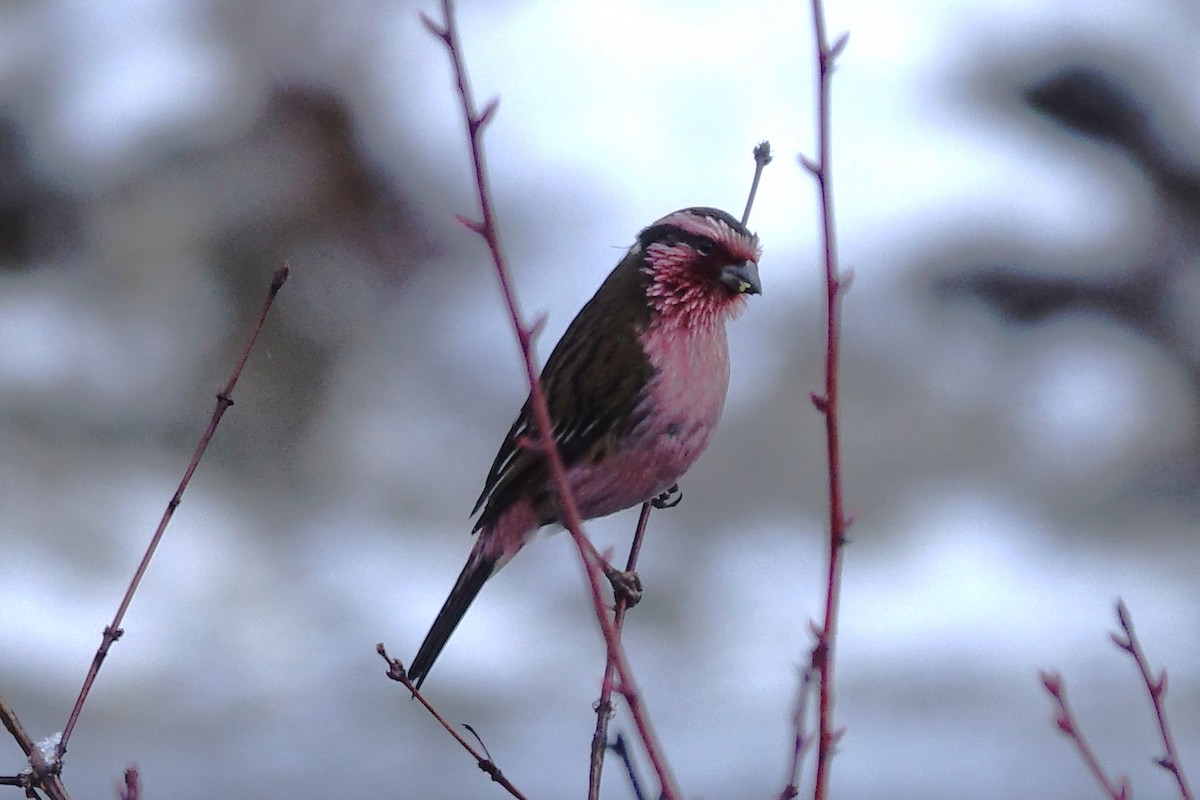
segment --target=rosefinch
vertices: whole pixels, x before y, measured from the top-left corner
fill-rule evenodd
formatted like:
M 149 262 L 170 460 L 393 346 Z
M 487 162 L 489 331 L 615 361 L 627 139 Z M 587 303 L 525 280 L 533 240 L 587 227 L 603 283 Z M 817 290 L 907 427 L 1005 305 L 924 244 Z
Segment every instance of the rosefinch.
M 725 322 L 744 308 L 744 295 L 761 293 L 757 264 L 761 251 L 757 237 L 725 211 L 700 207 L 676 211 L 649 225 L 570 325 L 552 352 L 541 374 L 556 442 L 582 519 L 605 516 L 654 498 L 673 486 L 705 449 L 724 406 L 729 370 Z M 473 529 L 480 532 L 466 564 L 407 672 L 418 687 L 486 580 L 517 553 L 540 527 L 559 522 L 553 484 L 542 456 L 521 442 L 538 440 L 528 399 L 499 449 L 473 513 L 483 509 Z

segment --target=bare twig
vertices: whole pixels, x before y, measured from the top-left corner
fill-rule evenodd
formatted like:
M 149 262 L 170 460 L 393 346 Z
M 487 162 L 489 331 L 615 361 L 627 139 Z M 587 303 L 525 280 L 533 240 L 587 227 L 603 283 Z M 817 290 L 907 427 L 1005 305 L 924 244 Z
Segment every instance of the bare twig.
M 123 785 L 118 785 L 117 789 L 120 800 L 140 800 L 141 795 L 140 790 L 140 780 L 138 770 L 134 767 L 130 767 L 125 772 L 123 778 Z
M 589 775 L 588 800 L 598 800 L 604 758 L 608 745 L 608 724 L 613 712 L 611 697 L 615 672 L 615 665 L 613 659 L 607 658 L 600 697 L 595 706 L 597 717 L 591 748 Z M 646 502 L 642 506 L 626 565 L 626 572 L 633 572 L 636 568 L 648 520 L 653 507 L 651 502 Z M 613 626 L 620 635 L 628 605 L 627 598 L 620 593 L 614 592 Z
M 623 734 L 618 734 L 614 742 L 609 746 L 621 759 L 626 771 L 635 800 L 645 800 L 645 796 L 630 753 Z
M 1155 763 L 1172 774 L 1177 782 L 1182 800 L 1193 800 L 1193 796 L 1180 760 L 1168 722 L 1164 702 L 1168 682 L 1166 669 L 1162 670 L 1157 677 L 1152 675 L 1149 665 L 1135 632 L 1131 616 L 1123 600 L 1118 600 L 1116 612 L 1123 634 L 1111 634 L 1114 643 L 1123 650 L 1129 653 L 1136 663 L 1153 705 L 1165 752 L 1165 756 L 1155 759 Z
M 388 663 L 387 677 L 402 684 L 426 709 L 434 718 L 476 761 L 479 768 L 491 777 L 493 781 L 501 785 L 512 797 L 525 800 L 525 796 L 507 779 L 489 755 L 478 751 L 437 711 L 408 677 L 401 661 L 389 657 L 384 645 L 381 643 L 376 646 L 377 653 Z M 478 734 L 467 725 L 468 730 L 479 740 Z
M 804 755 L 810 749 L 813 739 L 807 735 L 806 727 L 808 718 L 807 705 L 811 692 L 814 673 L 813 668 L 810 666 L 802 670 L 798 688 L 796 705 L 793 716 L 794 737 L 792 759 L 788 774 L 788 782 L 779 795 L 780 800 L 792 800 L 799 795 L 799 785 Z
M 607 741 L 608 723 L 613 711 L 611 699 L 615 669 L 613 660 L 608 657 L 602 684 L 601 695 L 595 706 L 597 720 L 591 747 L 588 800 L 596 800 L 598 796 L 605 753 L 611 747 Z M 672 502 L 671 495 L 679 489 L 675 486 L 663 495 L 642 505 L 625 572 L 630 574 L 635 570 L 650 513 L 653 508 L 674 508 L 683 496 L 677 494 Z M 755 170 L 741 222 L 747 225 L 763 170 L 772 160 L 770 142 L 764 141 L 756 145 L 752 154 L 755 161 Z M 625 613 L 629 606 L 627 598 L 617 593 L 614 608 L 613 624 L 619 638 L 621 632 Z M 624 739 L 618 736 L 618 741 L 624 748 Z
M 459 217 L 463 224 L 483 238 L 489 250 L 519 344 L 530 389 L 530 401 L 543 455 L 554 484 L 560 520 L 575 541 L 585 568 L 595 614 L 604 636 L 606 647 L 620 681 L 618 689 L 626 699 L 637 730 L 661 784 L 661 795 L 666 800 L 675 800 L 679 795 L 675 780 L 655 735 L 615 629 L 607 614 L 600 581 L 600 567 L 582 529 L 581 519 L 554 438 L 547 405 L 532 350 L 536 327 L 524 324 L 511 282 L 499 239 L 484 162 L 481 132 L 497 108 L 497 100 L 488 101 L 481 113 L 475 109 L 463 59 L 451 0 L 442 0 L 443 23 L 439 24 L 422 13 L 422 19 L 427 28 L 445 44 L 451 59 L 467 131 L 481 215 L 480 221 Z
M 1072 741 L 1092 775 L 1112 800 L 1129 800 L 1131 793 L 1128 777 L 1122 776 L 1118 783 L 1108 777 L 1077 723 L 1067 700 L 1062 676 L 1056 672 L 1040 671 L 1040 677 L 1044 687 L 1056 703 L 1057 707 L 1055 722 L 1060 731 Z
M 748 224 L 749 217 L 755 200 L 762 173 L 766 165 L 770 163 L 773 158 L 769 142 L 764 140 L 755 147 L 753 151 L 756 167 L 741 221 L 743 225 Z
M 288 265 L 282 264 L 274 271 L 268 293 L 255 324 L 225 387 L 217 395 L 216 407 L 178 486 L 168 505 L 130 582 L 123 598 L 112 621 L 104 630 L 101 643 L 95 655 L 56 750 L 56 760 L 60 761 L 66 752 L 69 739 L 96 678 L 110 648 L 123 634 L 121 624 L 153 556 L 177 507 L 226 410 L 233 404 L 232 392 L 240 376 L 275 298 L 287 279 L 289 272 Z
M 817 800 L 824 800 L 828 794 L 830 760 L 840 732 L 835 732 L 833 726 L 834 684 L 834 652 L 841 577 L 842 551 L 849 522 L 843 510 L 838 394 L 840 339 L 840 300 L 845 287 L 839 270 L 830 169 L 831 79 L 837 57 L 848 41 L 845 34 L 831 47 L 827 39 L 822 0 L 812 0 L 812 11 L 818 66 L 817 155 L 815 160 L 802 158 L 801 162 L 816 181 L 820 197 L 826 292 L 826 349 L 824 395 L 812 394 L 812 402 L 825 419 L 828 466 L 829 506 L 829 553 L 824 619 L 812 652 L 812 665 L 819 677 L 818 752 L 813 797 Z
M 0 776 L 0 785 L 10 785 L 25 788 L 28 797 L 32 791 L 41 790 L 53 800 L 71 800 L 60 779 L 61 760 L 47 761 L 42 749 L 31 737 L 14 711 L 4 698 L 0 695 L 0 720 L 28 759 L 29 770 L 15 776 Z

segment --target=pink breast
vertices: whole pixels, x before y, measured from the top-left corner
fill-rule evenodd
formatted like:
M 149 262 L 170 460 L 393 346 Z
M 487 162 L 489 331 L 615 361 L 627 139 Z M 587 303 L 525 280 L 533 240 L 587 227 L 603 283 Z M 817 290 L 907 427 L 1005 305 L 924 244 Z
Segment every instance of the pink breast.
M 729 367 L 724 325 L 720 323 L 703 330 L 651 329 L 643 342 L 656 374 L 648 389 L 644 417 L 618 449 L 600 463 L 575 465 L 569 473 L 583 517 L 590 518 L 607 515 L 650 499 L 679 481 L 706 447 L 723 408 L 728 385 Z

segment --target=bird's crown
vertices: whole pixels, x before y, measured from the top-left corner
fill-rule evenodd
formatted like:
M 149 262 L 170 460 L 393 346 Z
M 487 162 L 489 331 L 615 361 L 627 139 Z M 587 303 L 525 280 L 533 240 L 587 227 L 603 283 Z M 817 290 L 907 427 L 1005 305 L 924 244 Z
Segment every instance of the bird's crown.
M 757 261 L 761 256 L 761 248 L 757 235 L 753 234 L 740 222 L 727 212 L 711 207 L 690 207 L 673 212 L 661 218 L 643 230 L 639 238 L 642 245 L 647 246 L 673 229 L 689 235 L 710 240 L 724 249 L 733 261 Z

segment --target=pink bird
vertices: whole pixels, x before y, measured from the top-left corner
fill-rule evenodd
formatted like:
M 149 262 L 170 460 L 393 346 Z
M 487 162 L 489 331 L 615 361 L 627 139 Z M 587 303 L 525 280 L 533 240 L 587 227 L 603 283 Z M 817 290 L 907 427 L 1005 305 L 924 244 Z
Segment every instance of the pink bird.
M 757 263 L 762 252 L 757 237 L 726 212 L 698 206 L 674 212 L 648 226 L 569 326 L 552 352 L 541 374 L 557 445 L 582 519 L 605 516 L 655 498 L 673 487 L 705 449 L 724 406 L 730 376 L 725 323 L 744 309 L 745 295 L 761 293 Z M 540 527 L 560 522 L 553 485 L 542 457 L 520 442 L 538 439 L 528 400 L 499 449 L 473 513 L 482 510 L 473 529 L 479 534 L 462 571 L 407 672 L 418 688 L 484 583 L 528 543 Z

